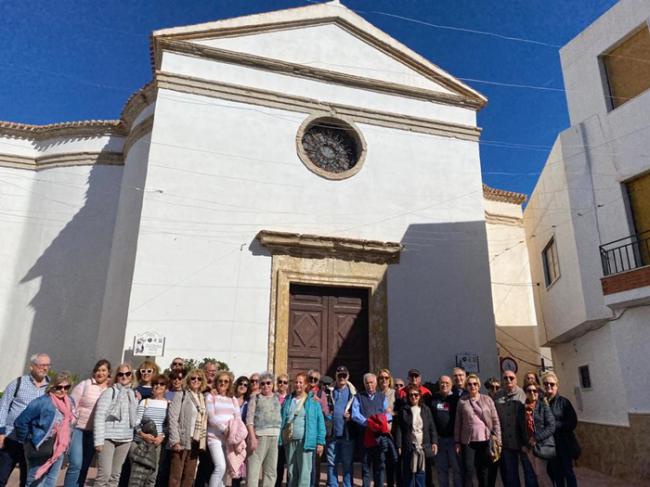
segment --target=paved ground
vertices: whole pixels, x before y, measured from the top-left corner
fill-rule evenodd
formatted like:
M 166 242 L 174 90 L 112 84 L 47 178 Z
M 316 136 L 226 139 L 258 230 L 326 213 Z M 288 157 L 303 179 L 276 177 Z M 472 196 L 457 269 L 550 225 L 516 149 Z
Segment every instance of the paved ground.
M 578 485 L 581 487 L 650 487 L 650 482 L 638 482 L 636 483 L 618 479 L 604 475 L 598 472 L 585 468 L 577 467 L 576 471 L 578 479 Z M 14 471 L 7 487 L 19 487 L 18 471 Z M 92 468 L 87 483 L 88 486 L 92 486 L 95 472 Z M 361 486 L 360 475 L 355 475 L 355 486 Z M 63 485 L 64 472 L 62 472 L 57 485 L 59 487 Z M 321 486 L 326 486 L 324 472 L 321 477 Z M 499 481 L 497 486 L 502 486 Z

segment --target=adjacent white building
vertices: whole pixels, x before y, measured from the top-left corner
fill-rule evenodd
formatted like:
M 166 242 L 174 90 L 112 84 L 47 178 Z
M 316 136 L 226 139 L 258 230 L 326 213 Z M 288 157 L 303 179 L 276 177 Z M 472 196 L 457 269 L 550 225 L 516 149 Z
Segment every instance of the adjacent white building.
M 28 355 L 39 350 L 51 353 L 55 369 L 89 370 L 97 358 L 137 360 L 134 338 L 148 332 L 165 338 L 163 365 L 175 356 L 219 358 L 241 374 L 256 370 L 295 371 L 314 366 L 327 371 L 344 362 L 359 382 L 361 373 L 388 365 L 397 375 L 416 365 L 430 379 L 462 360 L 485 376 L 499 375 L 492 292 L 504 308 L 496 311 L 518 348 L 536 324 L 524 245 L 516 244 L 514 260 L 504 259 L 509 243 L 522 240 L 521 196 L 482 187 L 476 117 L 486 98 L 336 2 L 158 31 L 152 37 L 153 80 L 128 101 L 119 120 L 36 126 L 0 123 L 0 230 L 2 234 L 0 288 L 0 384 L 19 374 Z M 510 265 L 491 282 L 488 238 L 493 261 Z M 513 311 L 514 299 L 525 303 Z
M 650 110 L 650 33 L 648 29 L 650 1 L 621 1 L 560 50 L 571 126 L 558 136 L 524 214 L 533 281 L 542 284 L 537 303 L 538 321 L 544 326 L 543 341 L 552 348 L 555 369 L 560 379 L 562 394 L 570 398 L 577 410 L 580 422 L 579 433 L 585 451 L 580 462 L 606 472 L 630 478 L 649 478 L 650 466 L 646 457 L 650 447 L 647 431 L 650 425 L 650 392 L 647 375 L 650 365 L 647 349 L 650 344 L 650 291 L 649 242 L 650 232 L 650 126 L 648 116 Z

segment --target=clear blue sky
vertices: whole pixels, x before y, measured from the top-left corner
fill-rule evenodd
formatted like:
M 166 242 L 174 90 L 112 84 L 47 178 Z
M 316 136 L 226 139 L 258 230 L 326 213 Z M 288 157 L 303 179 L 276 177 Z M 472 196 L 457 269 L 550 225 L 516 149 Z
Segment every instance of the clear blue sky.
M 344 0 L 344 4 L 378 27 L 487 96 L 489 103 L 479 114 L 479 125 L 483 128 L 481 155 L 485 183 L 501 188 L 530 194 L 556 135 L 568 126 L 568 120 L 558 50 L 616 2 L 610 0 Z M 0 0 L 0 119 L 20 122 L 41 124 L 73 120 L 118 118 L 128 96 L 150 80 L 149 35 L 155 29 L 183 25 L 311 4 L 305 0 L 113 0 L 101 2 L 89 0 L 21 1 Z M 530 39 L 537 43 L 507 40 L 498 36 Z M 474 33 L 469 30 L 494 33 L 499 36 Z

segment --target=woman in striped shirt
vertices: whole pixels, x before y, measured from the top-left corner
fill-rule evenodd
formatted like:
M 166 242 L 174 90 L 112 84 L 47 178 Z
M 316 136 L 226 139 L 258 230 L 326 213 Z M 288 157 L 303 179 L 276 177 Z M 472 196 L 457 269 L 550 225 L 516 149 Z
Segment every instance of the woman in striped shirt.
M 238 403 L 233 397 L 233 377 L 230 372 L 222 371 L 217 376 L 215 381 L 216 389 L 205 394 L 206 406 L 208 417 L 208 438 L 207 443 L 214 465 L 214 469 L 209 482 L 209 487 L 224 487 L 224 478 L 226 471 L 226 438 L 228 431 L 228 423 L 235 417 L 241 415 Z
M 155 445 L 156 469 L 142 468 L 137 462 L 132 461 L 129 485 L 141 485 L 153 487 L 156 481 L 158 460 L 160 456 L 160 449 L 165 437 L 164 427 L 167 414 L 168 402 L 165 397 L 168 383 L 168 378 L 164 375 L 158 375 L 152 380 L 153 388 L 152 397 L 141 400 L 136 409 L 136 433 L 137 437 L 132 445 L 132 449 L 141 441 Z M 152 420 L 156 427 L 156 435 L 151 434 L 141 431 L 141 425 L 144 420 Z

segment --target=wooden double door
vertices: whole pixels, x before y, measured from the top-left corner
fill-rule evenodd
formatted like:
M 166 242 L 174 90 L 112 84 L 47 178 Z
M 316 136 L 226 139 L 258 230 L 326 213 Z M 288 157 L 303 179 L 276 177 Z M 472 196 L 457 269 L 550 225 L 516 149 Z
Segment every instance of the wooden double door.
M 368 310 L 369 290 L 365 288 L 332 287 L 290 284 L 290 302 L 288 352 L 288 371 L 292 379 L 299 372 L 305 372 L 310 369 L 318 369 L 322 375 L 328 375 L 334 378 L 337 366 L 344 365 L 350 370 L 350 380 L 357 386 L 361 386 L 363 374 L 369 371 L 369 314 Z

